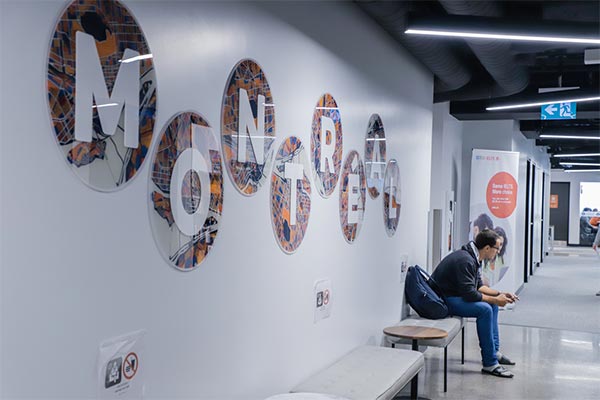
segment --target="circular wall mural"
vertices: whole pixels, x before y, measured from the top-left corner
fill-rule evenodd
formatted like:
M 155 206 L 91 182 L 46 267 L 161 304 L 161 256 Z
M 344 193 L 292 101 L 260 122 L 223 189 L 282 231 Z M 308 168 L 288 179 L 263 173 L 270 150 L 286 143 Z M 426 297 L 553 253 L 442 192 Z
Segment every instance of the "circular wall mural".
M 311 148 L 311 155 L 314 183 L 320 195 L 325 198 L 329 197 L 334 190 L 338 181 L 342 162 L 343 142 L 343 136 L 340 112 L 335 99 L 330 94 L 326 93 L 319 100 L 315 108 L 312 123 Z
M 377 198 L 382 190 L 384 177 L 384 173 L 386 165 L 386 139 L 383 124 L 378 114 L 373 114 L 370 118 L 366 135 L 365 144 L 365 166 L 368 191 L 372 199 Z
M 117 0 L 94 1 L 88 0 L 79 0 L 71 3 L 58 20 L 51 40 L 48 59 L 47 94 L 54 135 L 67 162 L 78 177 L 87 185 L 99 191 L 113 191 L 128 183 L 140 170 L 152 141 L 156 109 L 156 81 L 151 52 L 141 29 L 132 14 Z
M 365 177 L 364 166 L 357 151 L 353 150 L 348 154 L 345 160 L 341 176 L 341 181 L 339 201 L 340 219 L 341 226 L 344 237 L 348 243 L 353 243 L 357 237 L 361 227 L 364 215 L 366 198 L 366 181 Z
M 161 253 L 172 266 L 180 270 L 191 270 L 197 267 L 210 252 L 217 234 L 223 206 L 223 179 L 221 157 L 218 144 L 211 128 L 204 118 L 194 112 L 183 112 L 172 117 L 161 133 L 152 164 L 149 186 L 150 218 L 155 241 Z
M 274 233 L 280 248 L 286 253 L 290 254 L 296 251 L 302 242 L 308 226 L 311 207 L 311 187 L 309 177 L 310 166 L 307 153 L 301 141 L 296 137 L 292 136 L 287 138 L 281 145 L 275 158 L 271 179 L 271 216 Z
M 228 172 L 237 190 L 244 195 L 250 196 L 256 193 L 264 184 L 272 162 L 276 134 L 275 123 L 275 107 L 267 79 L 261 67 L 253 60 L 246 59 L 241 61 L 235 66 L 228 79 L 222 103 L 221 142 L 225 164 Z
M 399 222 L 401 207 L 401 198 L 400 175 L 399 167 L 397 162 L 395 159 L 391 159 L 388 163 L 385 172 L 383 191 L 383 215 L 386 232 L 391 238 L 395 233 Z

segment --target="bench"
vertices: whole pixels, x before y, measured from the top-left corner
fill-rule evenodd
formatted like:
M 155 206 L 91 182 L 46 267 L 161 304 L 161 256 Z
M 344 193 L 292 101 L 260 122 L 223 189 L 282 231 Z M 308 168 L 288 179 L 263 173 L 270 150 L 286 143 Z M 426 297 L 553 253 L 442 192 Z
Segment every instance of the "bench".
M 387 347 L 367 346 L 362 346 L 355 349 L 337 361 L 332 365 L 312 376 L 292 389 L 291 393 L 307 392 L 338 396 L 350 400 L 391 400 L 408 382 L 412 381 L 411 392 L 411 398 L 417 399 L 417 387 L 418 374 L 424 366 L 424 357 L 422 353 L 409 350 L 392 349 Z
M 454 339 L 461 330 L 462 332 L 461 364 L 464 364 L 464 322 L 462 317 L 450 317 L 438 320 L 432 320 L 421 317 L 417 315 L 411 315 L 400 321 L 396 326 L 418 326 L 436 328 L 446 331 L 448 333 L 447 337 L 440 339 L 419 340 L 419 345 L 438 347 L 444 347 L 444 392 L 447 392 L 447 347 Z M 396 344 L 411 344 L 411 340 L 397 337 L 389 336 L 384 336 L 394 349 Z

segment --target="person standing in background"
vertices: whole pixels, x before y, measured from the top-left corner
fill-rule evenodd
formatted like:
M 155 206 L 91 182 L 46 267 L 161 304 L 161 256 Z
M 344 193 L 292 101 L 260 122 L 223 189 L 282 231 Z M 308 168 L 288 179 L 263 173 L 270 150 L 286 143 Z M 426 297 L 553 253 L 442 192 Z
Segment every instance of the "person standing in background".
M 596 234 L 592 247 L 594 251 L 598 252 L 598 248 L 600 245 L 600 225 L 599 228 Z M 600 292 L 599 290 L 596 294 L 596 296 L 600 296 Z

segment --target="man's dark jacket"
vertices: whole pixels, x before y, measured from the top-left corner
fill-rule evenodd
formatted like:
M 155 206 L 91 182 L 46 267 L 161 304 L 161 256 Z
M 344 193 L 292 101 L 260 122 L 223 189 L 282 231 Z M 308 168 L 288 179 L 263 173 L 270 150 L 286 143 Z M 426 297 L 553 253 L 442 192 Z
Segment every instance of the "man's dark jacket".
M 477 289 L 483 285 L 479 271 L 480 265 L 474 252 L 470 244 L 466 244 L 456 251 L 450 254 L 444 258 L 433 272 L 432 277 L 446 297 L 461 297 L 468 302 L 482 301 L 482 295 Z

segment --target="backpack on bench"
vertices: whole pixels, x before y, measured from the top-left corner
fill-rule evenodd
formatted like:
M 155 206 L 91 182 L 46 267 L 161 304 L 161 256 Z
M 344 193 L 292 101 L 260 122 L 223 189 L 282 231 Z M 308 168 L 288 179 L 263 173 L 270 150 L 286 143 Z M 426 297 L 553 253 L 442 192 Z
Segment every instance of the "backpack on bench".
M 408 268 L 405 284 L 405 296 L 410 306 L 422 317 L 430 319 L 443 319 L 449 315 L 448 308 L 439 288 L 435 282 L 426 271 L 417 265 Z

